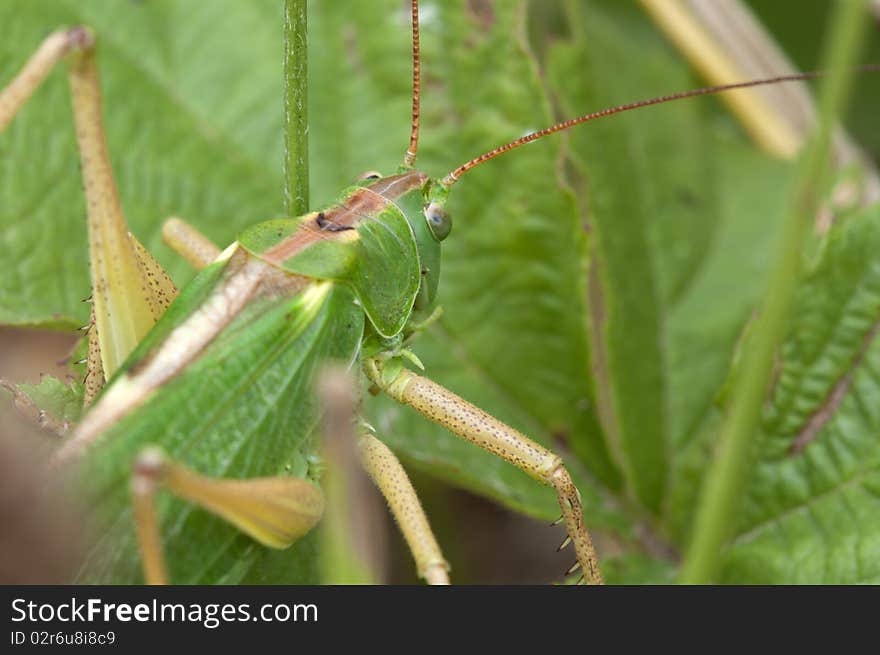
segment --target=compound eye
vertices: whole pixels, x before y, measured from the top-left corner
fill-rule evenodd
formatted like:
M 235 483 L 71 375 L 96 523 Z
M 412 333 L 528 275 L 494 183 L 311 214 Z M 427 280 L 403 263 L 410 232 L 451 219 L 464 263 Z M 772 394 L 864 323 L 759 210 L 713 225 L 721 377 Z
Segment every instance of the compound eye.
M 371 170 L 372 171 L 367 171 L 359 175 L 357 178 L 358 181 L 371 180 L 379 179 L 382 177 L 381 173 L 377 171 Z
M 451 217 L 440 203 L 432 202 L 425 207 L 424 212 L 428 226 L 434 236 L 438 241 L 442 241 L 449 235 L 452 225 Z

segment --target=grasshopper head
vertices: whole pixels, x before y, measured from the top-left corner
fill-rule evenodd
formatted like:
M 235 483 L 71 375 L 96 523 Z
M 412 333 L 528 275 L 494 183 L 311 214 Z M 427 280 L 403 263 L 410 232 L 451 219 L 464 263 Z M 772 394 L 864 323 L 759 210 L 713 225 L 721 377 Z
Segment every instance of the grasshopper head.
M 398 174 L 386 177 L 375 171 L 366 172 L 359 177 L 359 183 L 393 200 L 407 219 L 414 236 L 419 258 L 420 284 L 414 305 L 415 312 L 428 312 L 434 307 L 440 278 L 440 244 L 451 232 L 451 219 L 446 207 L 446 188 L 418 171 L 404 168 Z M 402 187 L 408 189 L 399 195 L 391 190 Z M 414 180 L 416 184 L 407 183 L 408 178 Z
M 446 208 L 446 190 L 441 188 L 441 193 L 437 192 L 438 184 L 430 179 L 421 190 L 421 205 L 416 212 L 407 211 L 406 215 L 415 236 L 420 259 L 421 273 L 421 285 L 413 308 L 419 312 L 429 312 L 435 304 L 440 276 L 440 243 L 450 234 L 452 227 L 451 217 Z

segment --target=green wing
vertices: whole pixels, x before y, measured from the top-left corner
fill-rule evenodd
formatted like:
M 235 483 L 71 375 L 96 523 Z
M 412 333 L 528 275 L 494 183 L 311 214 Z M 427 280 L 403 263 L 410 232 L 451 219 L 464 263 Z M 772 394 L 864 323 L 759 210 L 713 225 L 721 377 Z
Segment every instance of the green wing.
M 311 382 L 315 372 L 326 360 L 353 361 L 363 332 L 363 317 L 349 287 L 331 284 L 319 304 L 303 302 L 303 292 L 287 298 L 262 297 L 249 304 L 189 366 L 101 436 L 87 459 L 83 484 L 87 505 L 96 516 L 96 536 L 79 579 L 91 583 L 133 583 L 142 580 L 128 491 L 129 474 L 134 456 L 147 444 L 158 444 L 175 458 L 206 475 L 242 478 L 288 473 L 301 478 L 309 475 L 309 460 L 315 449 L 314 430 L 318 415 Z M 269 551 L 207 512 L 163 493 L 158 504 L 170 577 L 176 583 L 313 582 L 316 572 L 306 563 L 314 560 L 288 551 Z M 223 262 L 207 268 L 188 286 L 128 361 L 127 368 L 135 366 L 206 299 L 223 274 Z M 309 536 L 292 549 L 313 549 Z
M 353 228 L 342 231 L 319 231 L 314 226 L 316 217 L 324 212 L 314 212 L 295 219 L 278 219 L 259 224 L 239 234 L 239 242 L 248 251 L 287 271 L 318 279 L 332 280 L 348 284 L 352 287 L 370 321 L 382 336 L 390 337 L 400 332 L 408 319 L 419 287 L 420 273 L 419 255 L 414 235 L 408 221 L 395 204 L 390 203 L 378 212 L 370 215 L 362 214 Z M 289 255 L 271 259 L 271 253 L 297 240 Z

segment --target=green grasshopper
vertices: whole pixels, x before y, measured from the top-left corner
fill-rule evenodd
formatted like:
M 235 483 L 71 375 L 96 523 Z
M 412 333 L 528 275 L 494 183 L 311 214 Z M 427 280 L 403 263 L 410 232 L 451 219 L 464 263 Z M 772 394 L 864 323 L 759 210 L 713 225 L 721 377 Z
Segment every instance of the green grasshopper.
M 450 188 L 464 173 L 506 151 L 595 118 L 671 99 L 661 98 L 586 115 L 530 134 L 464 163 L 440 179 L 414 169 L 418 140 L 419 77 L 418 40 L 414 37 L 414 115 L 410 144 L 401 170 L 390 176 L 371 175 L 343 192 L 335 205 L 296 218 L 266 221 L 243 232 L 234 244 L 222 252 L 185 224 L 173 221 L 165 232 L 176 250 L 203 270 L 178 296 L 145 250 L 127 234 L 119 207 L 102 128 L 93 35 L 83 27 L 54 33 L 0 97 L 0 127 L 4 127 L 53 65 L 68 57 L 89 217 L 94 293 L 94 328 L 90 332 L 88 391 L 95 403 L 55 456 L 56 466 L 74 470 L 85 480 L 86 503 L 104 518 L 81 579 L 97 581 L 139 581 L 142 567 L 147 582 L 218 580 L 229 583 L 263 579 L 284 557 L 258 545 L 283 549 L 305 535 L 321 517 L 323 500 L 304 463 L 313 449 L 318 412 L 312 394 L 313 374 L 330 359 L 361 369 L 375 387 L 460 436 L 511 462 L 556 491 L 568 537 L 574 549 L 586 582 L 602 582 L 597 559 L 585 527 L 579 495 L 560 457 L 448 390 L 404 366 L 405 360 L 416 360 L 408 343 L 434 316 L 440 269 L 440 244 L 452 229 L 446 205 Z M 390 450 L 368 432 L 359 437 L 364 464 L 390 502 L 415 557 L 420 575 L 433 584 L 447 582 L 447 567 L 407 478 Z M 141 299 L 113 295 L 117 279 L 148 279 L 155 291 Z M 237 427 L 256 411 L 272 424 L 272 438 L 256 441 Z M 793 76 L 700 90 L 674 96 L 678 98 L 802 77 Z M 213 553 L 191 552 L 190 543 L 213 543 Z M 418 36 L 418 6 L 413 0 L 413 36 Z M 156 495 L 162 488 L 189 502 Z M 134 339 L 139 345 L 129 353 L 124 345 Z M 234 469 L 237 480 L 224 479 Z

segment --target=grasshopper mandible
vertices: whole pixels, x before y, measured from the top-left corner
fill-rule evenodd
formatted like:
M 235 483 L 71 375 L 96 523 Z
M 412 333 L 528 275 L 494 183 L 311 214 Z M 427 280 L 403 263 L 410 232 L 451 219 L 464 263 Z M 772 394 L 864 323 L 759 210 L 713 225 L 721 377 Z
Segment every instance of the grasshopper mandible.
M 566 528 L 587 582 L 602 581 L 576 491 L 560 458 L 440 386 L 404 367 L 409 338 L 432 316 L 440 270 L 440 241 L 449 234 L 450 224 L 445 208 L 449 188 L 468 170 L 508 150 L 594 118 L 645 105 L 722 90 L 714 88 L 619 107 L 564 122 L 492 150 L 436 180 L 414 169 L 418 130 L 418 61 L 415 57 L 413 136 L 400 173 L 366 179 L 343 193 L 337 205 L 296 218 L 268 221 L 246 231 L 223 253 L 178 221 L 168 226 L 169 239 L 181 253 L 204 270 L 164 312 L 171 291 L 163 279 L 156 283 L 157 292 L 138 313 L 161 319 L 131 354 L 115 344 L 118 330 L 140 331 L 137 326 L 110 327 L 110 316 L 124 314 L 130 300 L 103 293 L 117 260 L 92 258 L 95 314 L 90 373 L 96 403 L 55 457 L 59 466 L 84 465 L 95 506 L 112 519 L 102 540 L 113 556 L 95 557 L 88 568 L 90 579 L 137 579 L 142 558 L 148 582 L 169 580 L 163 549 L 177 580 L 195 581 L 207 571 L 224 571 L 226 582 L 242 581 L 265 553 L 253 543 L 284 547 L 308 531 L 321 516 L 321 494 L 313 484 L 283 473 L 310 448 L 316 413 L 310 394 L 312 373 L 327 358 L 358 365 L 376 386 L 457 434 L 507 459 L 557 491 Z M 138 267 L 161 279 L 149 257 L 126 235 L 101 128 L 99 92 L 91 32 L 81 27 L 53 34 L 0 99 L 0 126 L 5 125 L 55 62 L 70 56 L 74 107 L 95 253 L 115 238 L 117 248 L 136 252 L 121 275 L 138 276 Z M 430 582 L 446 581 L 446 565 L 422 515 L 416 527 L 401 517 L 422 576 Z M 253 408 L 283 405 L 285 416 L 278 420 L 277 441 L 255 445 L 236 429 L 237 417 Z M 393 479 L 383 479 L 378 461 L 395 461 L 374 437 L 363 435 L 364 460 L 384 492 L 405 480 L 394 466 Z M 209 569 L 200 553 L 187 552 L 187 531 L 212 535 L 219 546 Z M 233 524 L 250 537 L 240 536 L 191 504 L 155 502 L 156 491 L 163 486 Z M 211 389 L 212 371 L 219 367 L 242 373 L 236 387 Z M 134 465 L 134 521 L 129 521 L 127 483 Z M 220 479 L 233 463 L 243 479 L 233 482 Z M 163 539 L 161 526 L 177 525 L 174 539 Z M 110 383 L 100 392 L 99 362 Z M 413 35 L 418 35 L 417 2 L 413 2 Z M 772 83 L 795 76 L 726 87 Z

